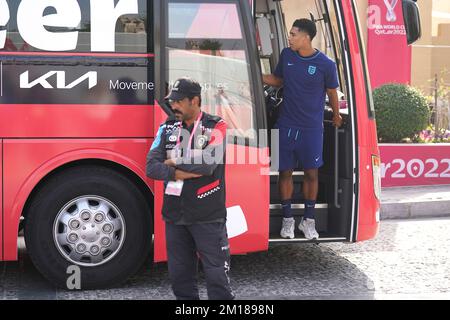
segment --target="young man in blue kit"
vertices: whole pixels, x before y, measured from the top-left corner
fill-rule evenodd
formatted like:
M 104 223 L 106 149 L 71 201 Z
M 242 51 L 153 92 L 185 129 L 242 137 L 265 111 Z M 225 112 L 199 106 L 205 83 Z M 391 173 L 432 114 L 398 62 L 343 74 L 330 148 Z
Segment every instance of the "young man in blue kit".
M 314 210 L 318 192 L 318 168 L 323 165 L 322 155 L 323 143 L 323 124 L 325 101 L 325 95 L 328 95 L 333 112 L 333 124 L 339 128 L 342 124 L 342 118 L 339 113 L 337 89 L 339 85 L 338 81 L 336 64 L 324 54 L 312 46 L 312 41 L 316 35 L 317 31 L 315 23 L 307 19 L 300 19 L 295 21 L 289 35 L 289 47 L 283 50 L 274 74 L 262 76 L 264 83 L 276 87 L 284 86 L 283 95 L 283 105 L 276 126 L 280 132 L 279 148 L 280 152 L 279 179 L 279 189 L 282 201 L 283 217 L 282 228 L 280 233 L 283 238 L 294 238 L 295 221 L 291 209 L 291 200 L 293 192 L 292 172 L 300 164 L 304 170 L 303 192 L 305 201 L 305 211 L 299 227 L 307 239 L 318 239 L 319 236 L 315 228 L 315 217 Z

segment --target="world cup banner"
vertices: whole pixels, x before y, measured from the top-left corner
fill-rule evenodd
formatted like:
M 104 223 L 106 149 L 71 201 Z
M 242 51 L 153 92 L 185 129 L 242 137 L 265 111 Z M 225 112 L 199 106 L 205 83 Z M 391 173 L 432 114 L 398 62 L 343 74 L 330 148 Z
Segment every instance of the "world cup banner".
M 382 187 L 396 187 L 409 186 L 432 185 L 450 185 L 450 144 L 379 144 L 381 160 L 381 181 Z
M 368 24 L 368 42 L 367 49 L 368 63 L 372 87 L 374 89 L 384 84 L 391 83 L 397 83 L 410 84 L 411 76 L 411 47 L 407 45 L 406 30 L 404 24 L 402 5 L 402 0 L 369 0 L 368 15 L 367 26 Z

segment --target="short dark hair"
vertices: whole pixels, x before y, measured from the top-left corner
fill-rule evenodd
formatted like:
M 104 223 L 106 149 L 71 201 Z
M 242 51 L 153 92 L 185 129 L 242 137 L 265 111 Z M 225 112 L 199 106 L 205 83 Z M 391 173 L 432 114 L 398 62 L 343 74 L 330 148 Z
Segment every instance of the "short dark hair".
M 293 23 L 293 27 L 295 27 L 299 29 L 299 31 L 305 32 L 309 35 L 311 40 L 313 40 L 317 33 L 317 29 L 315 24 L 316 23 L 308 19 L 298 19 Z

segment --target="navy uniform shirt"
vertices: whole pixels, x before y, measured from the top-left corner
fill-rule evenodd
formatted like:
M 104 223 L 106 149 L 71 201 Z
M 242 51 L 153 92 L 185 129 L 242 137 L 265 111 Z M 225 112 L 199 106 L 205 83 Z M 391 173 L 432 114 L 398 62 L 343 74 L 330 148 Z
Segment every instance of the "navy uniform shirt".
M 224 120 L 219 117 L 203 113 L 195 133 L 193 124 L 189 127 L 172 117 L 160 126 L 157 135 L 147 156 L 147 163 L 146 170 L 147 176 L 153 179 L 165 181 L 165 188 L 168 181 L 175 181 L 175 168 L 188 172 L 202 175 L 198 178 L 184 180 L 182 192 L 180 196 L 164 194 L 162 213 L 165 221 L 181 225 L 218 222 L 225 222 L 226 218 L 225 170 L 226 150 L 226 133 L 227 125 Z M 190 154 L 183 152 L 182 157 L 177 159 L 176 167 L 167 166 L 164 162 L 176 147 L 179 131 L 181 127 L 194 135 L 191 144 L 190 149 L 195 152 Z M 183 151 L 187 151 L 188 144 L 189 136 L 180 136 L 180 146 Z
M 283 79 L 284 83 L 283 95 L 284 97 L 280 116 L 277 122 L 278 127 L 293 128 L 323 128 L 323 122 L 325 103 L 326 89 L 336 89 L 339 85 L 337 77 L 337 71 L 335 62 L 319 51 L 309 57 L 303 57 L 288 47 L 282 51 L 280 60 L 273 75 Z

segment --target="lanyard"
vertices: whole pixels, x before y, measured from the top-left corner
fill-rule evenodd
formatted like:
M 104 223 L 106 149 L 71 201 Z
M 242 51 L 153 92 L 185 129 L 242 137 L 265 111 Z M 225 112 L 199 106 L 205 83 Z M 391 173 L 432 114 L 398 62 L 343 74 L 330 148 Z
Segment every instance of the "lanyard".
M 200 122 L 203 112 L 200 112 L 200 113 L 196 121 L 195 122 L 194 127 L 191 133 L 188 144 L 187 152 L 187 156 L 190 157 L 191 155 L 191 148 L 192 140 L 194 136 Z M 179 146 L 181 143 L 180 139 L 181 135 L 181 132 L 183 128 L 182 126 L 182 122 L 181 121 L 176 147 L 180 147 Z

